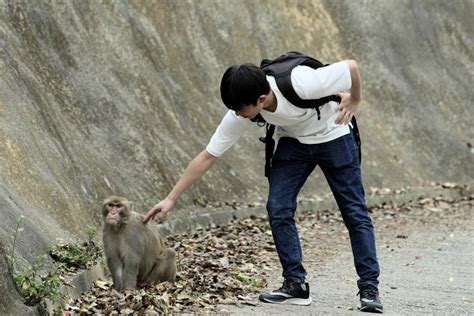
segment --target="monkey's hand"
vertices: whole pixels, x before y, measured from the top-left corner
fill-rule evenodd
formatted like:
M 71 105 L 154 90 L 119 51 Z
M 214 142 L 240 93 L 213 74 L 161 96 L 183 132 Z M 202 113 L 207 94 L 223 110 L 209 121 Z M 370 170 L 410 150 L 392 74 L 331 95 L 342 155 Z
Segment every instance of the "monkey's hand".
M 341 97 L 341 101 L 340 104 L 336 106 L 335 110 L 336 112 L 340 112 L 335 121 L 338 124 L 343 124 L 347 125 L 351 120 L 354 115 L 354 114 L 358 109 L 358 107 L 361 101 L 353 99 L 349 93 L 336 93 Z
M 162 201 L 154 205 L 145 215 L 142 221 L 146 224 L 150 219 L 154 219 L 158 222 L 162 222 L 163 221 L 166 214 L 173 206 L 175 202 L 172 200 L 167 198 Z

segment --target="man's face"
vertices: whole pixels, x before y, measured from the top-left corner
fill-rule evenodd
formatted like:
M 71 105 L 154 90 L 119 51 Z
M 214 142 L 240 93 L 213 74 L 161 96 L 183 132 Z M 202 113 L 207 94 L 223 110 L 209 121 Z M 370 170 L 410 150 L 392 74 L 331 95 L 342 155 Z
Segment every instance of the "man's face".
M 241 110 L 237 111 L 236 110 L 236 115 L 240 116 L 244 118 L 252 119 L 261 111 L 263 107 L 263 103 L 258 101 L 256 105 L 249 104 L 251 105 L 245 105 Z

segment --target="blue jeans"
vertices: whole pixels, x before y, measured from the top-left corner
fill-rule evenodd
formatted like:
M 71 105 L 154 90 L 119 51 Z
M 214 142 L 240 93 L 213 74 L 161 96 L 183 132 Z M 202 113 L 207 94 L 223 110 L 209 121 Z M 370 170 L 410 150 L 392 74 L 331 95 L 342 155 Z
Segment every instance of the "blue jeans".
M 359 277 L 357 283 L 359 288 L 369 284 L 378 286 L 379 267 L 376 252 L 374 228 L 366 206 L 357 146 L 352 133 L 326 143 L 309 145 L 300 143 L 297 139 L 286 137 L 280 139 L 275 153 L 272 160 L 272 166 L 269 178 L 269 194 L 267 206 L 272 232 L 276 247 L 283 270 L 283 277 L 304 283 L 306 272 L 302 264 L 302 254 L 300 242 L 294 219 L 297 203 L 297 196 L 301 188 L 315 167 L 319 165 L 323 172 L 339 207 L 345 224 L 349 232 L 356 271 Z

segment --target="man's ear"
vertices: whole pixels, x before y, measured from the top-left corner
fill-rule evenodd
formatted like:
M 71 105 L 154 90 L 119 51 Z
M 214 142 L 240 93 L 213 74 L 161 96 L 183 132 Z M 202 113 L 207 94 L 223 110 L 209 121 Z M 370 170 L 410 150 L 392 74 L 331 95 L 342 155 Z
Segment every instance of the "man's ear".
M 257 103 L 264 103 L 267 98 L 267 95 L 262 95 L 257 99 Z

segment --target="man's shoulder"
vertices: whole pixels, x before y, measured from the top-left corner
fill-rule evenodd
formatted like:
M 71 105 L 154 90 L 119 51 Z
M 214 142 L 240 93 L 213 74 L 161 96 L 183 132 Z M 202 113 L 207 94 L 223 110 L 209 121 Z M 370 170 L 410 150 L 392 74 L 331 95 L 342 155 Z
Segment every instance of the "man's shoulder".
M 302 65 L 295 67 L 292 71 L 292 77 L 297 76 L 315 76 L 313 75 L 325 76 L 333 74 L 337 74 L 345 72 L 349 73 L 349 67 L 347 63 L 343 61 L 339 61 L 322 67 L 316 68 L 316 69 L 308 66 Z

